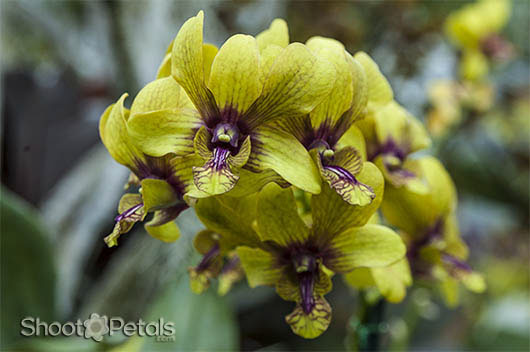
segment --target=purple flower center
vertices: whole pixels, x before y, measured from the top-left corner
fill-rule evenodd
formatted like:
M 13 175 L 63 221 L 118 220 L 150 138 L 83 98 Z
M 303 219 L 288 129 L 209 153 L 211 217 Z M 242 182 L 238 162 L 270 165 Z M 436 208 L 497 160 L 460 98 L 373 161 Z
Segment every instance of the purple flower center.
M 331 148 L 328 142 L 327 142 L 323 139 L 314 139 L 310 145 L 309 144 L 308 150 L 315 149 L 316 149 L 320 152 L 321 152 L 327 149 L 331 149 Z
M 371 162 L 378 156 L 383 155 L 387 155 L 397 157 L 400 161 L 404 161 L 407 155 L 406 150 L 397 144 L 392 138 L 388 138 L 385 142 L 378 147 L 368 158 Z
M 221 144 L 228 144 L 234 148 L 237 148 L 239 143 L 240 133 L 238 127 L 232 124 L 228 123 L 219 123 L 215 128 L 213 132 L 213 136 L 211 141 L 214 145 Z

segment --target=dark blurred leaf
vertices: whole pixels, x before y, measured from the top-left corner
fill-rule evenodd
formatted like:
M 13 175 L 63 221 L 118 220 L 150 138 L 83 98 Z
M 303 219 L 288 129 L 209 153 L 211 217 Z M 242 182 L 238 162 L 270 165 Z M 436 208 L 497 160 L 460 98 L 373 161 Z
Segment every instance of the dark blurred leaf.
M 0 200 L 1 238 L 1 294 L 2 298 L 1 307 L 1 350 L 11 344 L 20 336 L 20 321 L 27 316 L 39 317 L 41 321 L 52 321 L 54 317 L 54 305 L 55 271 L 53 260 L 53 252 L 37 213 L 20 199 L 2 188 Z
M 166 342 L 158 341 L 154 338 L 145 337 L 147 341 L 142 347 L 142 351 L 162 350 L 167 351 L 203 351 L 220 350 L 225 351 L 238 350 L 238 333 L 234 315 L 225 297 L 219 297 L 212 288 L 202 295 L 197 295 L 191 292 L 185 276 L 178 284 L 171 284 L 155 305 L 149 316 L 149 321 L 158 321 L 161 317 L 167 322 L 174 322 L 175 332 L 174 341 Z

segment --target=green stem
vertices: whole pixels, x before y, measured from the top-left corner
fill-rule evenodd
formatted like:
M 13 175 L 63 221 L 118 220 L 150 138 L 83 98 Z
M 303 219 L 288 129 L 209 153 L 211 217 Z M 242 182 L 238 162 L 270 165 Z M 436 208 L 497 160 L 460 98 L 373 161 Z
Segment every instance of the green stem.
M 360 307 L 359 312 L 360 321 L 355 330 L 356 346 L 358 351 L 379 351 L 381 342 L 381 326 L 384 319 L 384 312 L 386 303 L 384 299 L 379 298 L 374 302 L 370 302 L 368 301 L 364 292 L 360 292 L 359 297 L 359 303 Z

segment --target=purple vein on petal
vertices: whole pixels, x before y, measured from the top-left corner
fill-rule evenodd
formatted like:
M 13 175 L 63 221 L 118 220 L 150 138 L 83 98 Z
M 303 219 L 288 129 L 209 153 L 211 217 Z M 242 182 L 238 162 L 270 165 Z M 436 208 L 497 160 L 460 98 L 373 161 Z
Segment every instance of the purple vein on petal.
M 228 157 L 230 154 L 229 150 L 218 147 L 214 149 L 213 154 L 213 158 L 211 162 L 211 165 L 214 170 L 217 171 L 224 169 L 226 166 L 226 161 Z
M 324 166 L 324 169 L 331 171 L 339 176 L 339 178 L 343 179 L 355 184 L 358 184 L 358 182 L 354 176 L 349 172 L 343 168 L 338 166 Z
M 133 215 L 137 210 L 143 206 L 143 203 L 139 203 L 128 209 L 122 213 L 115 217 L 114 221 L 118 222 L 127 218 Z

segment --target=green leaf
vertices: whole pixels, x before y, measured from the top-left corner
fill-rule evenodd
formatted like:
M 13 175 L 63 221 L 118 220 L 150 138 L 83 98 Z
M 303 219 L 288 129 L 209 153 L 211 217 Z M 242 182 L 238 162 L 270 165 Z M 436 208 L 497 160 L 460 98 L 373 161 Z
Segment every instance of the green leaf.
M 2 188 L 0 200 L 1 234 L 1 295 L 2 299 L 1 312 L 1 342 L 0 349 L 2 350 L 20 338 L 20 321 L 27 316 L 38 317 L 43 321 L 53 321 L 55 304 L 54 305 L 55 284 L 56 276 L 53 259 L 53 249 L 46 235 L 46 230 L 40 221 L 37 212 L 14 195 Z
M 144 337 L 146 341 L 142 347 L 141 351 L 154 351 L 158 350 L 169 351 L 204 351 L 221 350 L 226 351 L 238 349 L 238 332 L 234 315 L 226 299 L 217 295 L 212 289 L 198 296 L 191 292 L 187 280 L 180 280 L 179 284 L 171 284 L 160 297 L 154 305 L 146 321 L 157 321 L 162 318 L 167 322 L 173 322 L 175 330 L 174 341 L 160 342 L 153 338 Z

